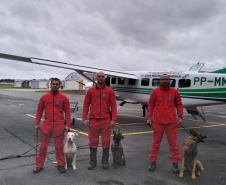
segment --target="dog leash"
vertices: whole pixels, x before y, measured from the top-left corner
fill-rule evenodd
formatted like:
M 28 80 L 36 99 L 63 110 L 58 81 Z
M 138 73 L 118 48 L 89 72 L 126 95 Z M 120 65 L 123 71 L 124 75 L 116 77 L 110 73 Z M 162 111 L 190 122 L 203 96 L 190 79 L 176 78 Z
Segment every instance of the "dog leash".
M 191 135 L 183 125 L 181 125 L 188 134 L 190 137 Z

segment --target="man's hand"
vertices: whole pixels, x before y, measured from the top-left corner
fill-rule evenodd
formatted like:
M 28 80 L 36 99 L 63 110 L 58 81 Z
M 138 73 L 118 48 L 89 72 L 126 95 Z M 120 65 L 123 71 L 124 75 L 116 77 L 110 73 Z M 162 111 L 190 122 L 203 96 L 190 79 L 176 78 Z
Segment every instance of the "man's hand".
M 88 126 L 89 125 L 87 120 L 83 120 L 83 124 L 84 126 Z
M 152 126 L 152 123 L 151 119 L 148 119 L 147 122 L 148 125 Z
M 71 128 L 65 125 L 65 130 L 69 131 L 70 129 Z
M 115 126 L 116 122 L 115 120 L 111 120 L 110 123 L 111 128 L 112 127 Z
M 40 129 L 40 125 L 35 125 L 35 129 L 38 130 L 36 129 Z
M 183 124 L 183 118 L 179 118 L 177 124 L 182 126 Z

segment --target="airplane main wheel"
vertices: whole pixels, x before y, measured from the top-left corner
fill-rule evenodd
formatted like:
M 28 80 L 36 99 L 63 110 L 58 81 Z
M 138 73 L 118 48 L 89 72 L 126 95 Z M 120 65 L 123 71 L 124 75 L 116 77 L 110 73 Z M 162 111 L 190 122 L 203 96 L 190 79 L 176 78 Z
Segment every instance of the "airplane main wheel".
M 75 122 L 75 118 L 73 118 L 72 121 L 71 125 L 72 123 L 74 126 Z

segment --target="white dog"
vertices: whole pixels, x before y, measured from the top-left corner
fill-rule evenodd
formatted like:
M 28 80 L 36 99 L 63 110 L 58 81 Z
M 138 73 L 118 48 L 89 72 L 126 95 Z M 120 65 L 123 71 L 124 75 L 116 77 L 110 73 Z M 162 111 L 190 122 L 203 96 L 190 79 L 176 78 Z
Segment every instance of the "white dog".
M 77 136 L 79 135 L 75 132 L 68 132 L 66 142 L 64 146 L 64 151 L 65 165 L 65 169 L 67 169 L 67 166 L 70 165 L 73 167 L 73 170 L 76 170 L 76 156 L 77 148 L 74 141 L 75 137 L 76 134 Z

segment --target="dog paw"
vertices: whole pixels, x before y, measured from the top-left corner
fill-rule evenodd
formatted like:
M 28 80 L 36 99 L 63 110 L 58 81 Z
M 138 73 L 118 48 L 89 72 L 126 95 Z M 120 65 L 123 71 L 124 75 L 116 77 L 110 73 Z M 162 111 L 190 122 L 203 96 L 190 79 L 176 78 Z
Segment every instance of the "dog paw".
M 194 179 L 196 179 L 196 176 L 194 175 L 192 175 L 192 179 L 196 180 Z
M 66 171 L 67 170 L 67 166 L 65 166 Z
M 76 170 L 76 168 L 77 167 L 73 166 L 73 170 Z
M 183 176 L 182 172 L 181 174 L 180 172 L 179 177 L 182 178 Z

